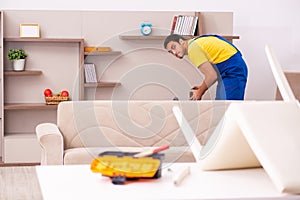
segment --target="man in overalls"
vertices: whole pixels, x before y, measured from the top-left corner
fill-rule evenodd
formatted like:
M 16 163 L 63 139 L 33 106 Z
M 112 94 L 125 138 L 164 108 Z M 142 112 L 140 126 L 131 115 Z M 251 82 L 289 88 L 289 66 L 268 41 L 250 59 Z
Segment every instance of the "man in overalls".
M 189 40 L 180 35 L 172 34 L 165 39 L 164 46 L 168 51 L 178 58 L 182 59 L 186 54 L 190 60 L 205 76 L 204 80 L 201 85 L 192 88 L 192 92 L 191 100 L 201 100 L 202 96 L 208 89 L 211 86 L 218 80 L 216 95 L 216 100 L 243 100 L 247 81 L 247 66 L 239 50 L 231 43 L 222 37 L 215 35 L 204 35 Z

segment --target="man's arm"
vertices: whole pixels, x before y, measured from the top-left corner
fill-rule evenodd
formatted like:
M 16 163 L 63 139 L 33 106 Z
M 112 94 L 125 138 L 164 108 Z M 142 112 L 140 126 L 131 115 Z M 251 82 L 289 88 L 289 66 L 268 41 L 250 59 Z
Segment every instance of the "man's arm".
M 213 85 L 217 80 L 217 73 L 214 68 L 210 62 L 206 62 L 197 67 L 203 73 L 205 77 L 205 78 L 203 82 L 200 86 L 195 86 L 193 89 L 193 94 L 191 98 L 191 100 L 201 100 L 201 99 L 203 95 L 209 87 Z

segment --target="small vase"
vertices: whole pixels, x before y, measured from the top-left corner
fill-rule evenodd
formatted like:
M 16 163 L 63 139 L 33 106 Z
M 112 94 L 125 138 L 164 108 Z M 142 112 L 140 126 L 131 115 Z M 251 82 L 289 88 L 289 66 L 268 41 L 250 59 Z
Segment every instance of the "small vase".
M 24 71 L 25 67 L 25 59 L 18 59 L 20 60 L 16 60 L 12 61 L 13 65 L 13 70 L 16 71 Z

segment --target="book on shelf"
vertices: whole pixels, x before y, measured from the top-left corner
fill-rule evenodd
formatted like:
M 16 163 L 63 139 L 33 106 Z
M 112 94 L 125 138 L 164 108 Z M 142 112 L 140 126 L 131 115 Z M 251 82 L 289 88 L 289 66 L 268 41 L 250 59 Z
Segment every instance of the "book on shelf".
M 97 83 L 97 77 L 95 68 L 95 64 L 91 63 L 87 63 L 85 64 L 84 64 L 85 80 L 86 83 Z
M 171 26 L 171 34 L 188 35 L 195 35 L 198 22 L 198 16 L 184 15 L 177 15 L 173 17 L 173 18 Z
M 173 22 L 171 28 L 171 33 L 173 34 L 175 30 L 176 25 L 178 16 L 174 16 L 173 18 Z

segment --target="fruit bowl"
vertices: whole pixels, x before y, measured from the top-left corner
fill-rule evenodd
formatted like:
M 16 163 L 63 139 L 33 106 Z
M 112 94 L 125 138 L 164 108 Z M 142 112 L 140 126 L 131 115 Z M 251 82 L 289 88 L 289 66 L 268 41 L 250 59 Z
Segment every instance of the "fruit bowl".
M 63 101 L 68 101 L 69 99 L 69 92 L 67 90 L 63 90 L 59 93 L 53 94 L 51 89 L 47 88 L 44 90 L 45 102 L 46 100 L 46 105 L 56 105 Z
M 68 101 L 69 99 L 69 97 L 67 96 L 54 95 L 50 97 L 45 97 L 46 103 L 48 105 L 57 105 L 61 102 L 64 101 Z

